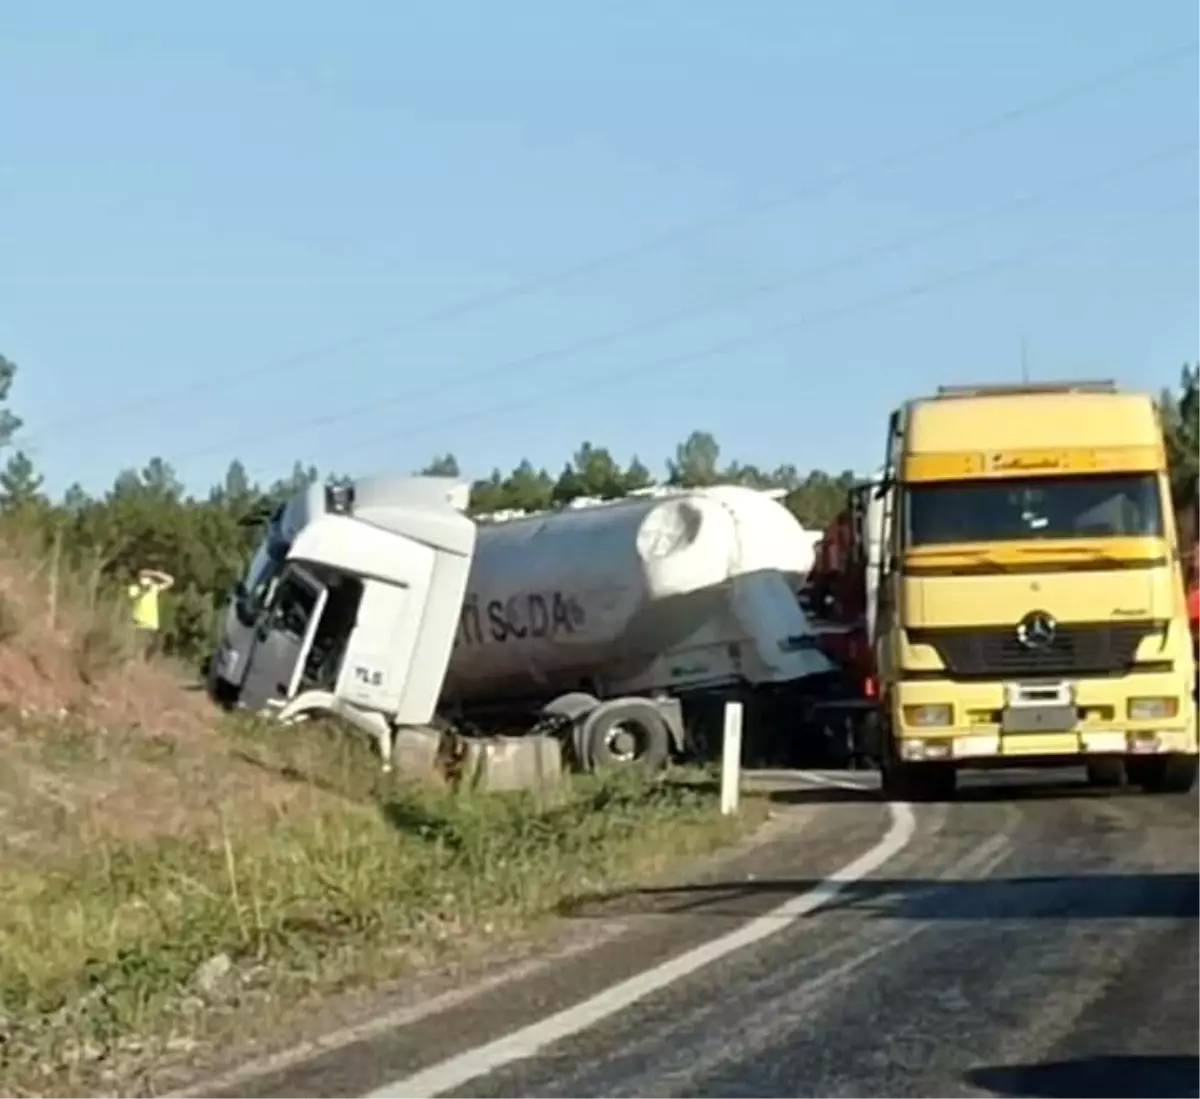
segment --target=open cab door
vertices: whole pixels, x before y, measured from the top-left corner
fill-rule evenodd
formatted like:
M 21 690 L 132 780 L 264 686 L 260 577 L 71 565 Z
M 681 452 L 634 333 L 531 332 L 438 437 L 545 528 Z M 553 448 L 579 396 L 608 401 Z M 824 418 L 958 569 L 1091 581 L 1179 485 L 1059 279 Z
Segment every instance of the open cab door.
M 239 698 L 244 707 L 254 710 L 281 705 L 296 694 L 300 687 L 321 618 L 329 598 L 328 587 L 301 566 L 289 562 L 279 577 L 268 609 L 264 611 L 255 625 L 243 666 Z

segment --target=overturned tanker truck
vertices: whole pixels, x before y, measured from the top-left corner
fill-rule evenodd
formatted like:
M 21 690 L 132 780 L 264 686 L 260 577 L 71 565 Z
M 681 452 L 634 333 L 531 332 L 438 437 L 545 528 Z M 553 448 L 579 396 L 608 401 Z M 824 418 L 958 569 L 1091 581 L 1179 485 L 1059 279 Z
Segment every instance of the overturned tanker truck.
M 499 522 L 475 522 L 465 514 L 466 487 L 449 479 L 381 475 L 337 487 L 313 485 L 271 514 L 262 541 L 230 600 L 208 678 L 212 694 L 229 705 L 275 710 L 283 721 L 321 713 L 336 714 L 376 736 L 386 763 L 397 730 L 445 721 L 463 735 L 553 733 L 561 739 L 566 758 L 580 770 L 612 765 L 659 766 L 671 758 L 708 756 L 716 746 L 725 700 L 745 703 L 747 754 L 793 762 L 822 762 L 824 746 L 808 732 L 805 709 L 837 680 L 837 672 L 818 646 L 794 593 L 811 561 L 811 544 L 785 507 L 755 490 L 723 485 L 660 497 L 637 497 Z

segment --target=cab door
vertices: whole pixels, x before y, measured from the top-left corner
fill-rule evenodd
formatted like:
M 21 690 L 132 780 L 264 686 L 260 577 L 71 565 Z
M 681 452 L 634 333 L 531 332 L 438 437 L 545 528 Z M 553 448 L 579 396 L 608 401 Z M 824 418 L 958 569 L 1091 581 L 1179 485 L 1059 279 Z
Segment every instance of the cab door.
M 281 704 L 294 696 L 299 690 L 305 666 L 329 595 L 327 586 L 301 566 L 289 564 L 279 578 L 269 607 L 257 623 L 245 663 L 239 699 L 241 706 L 255 710 Z
M 210 692 L 236 697 L 240 691 L 245 677 L 247 662 L 266 608 L 271 605 L 275 586 L 287 552 L 274 549 L 269 532 L 252 558 L 245 579 L 239 580 L 227 603 L 219 641 L 210 663 L 208 676 Z
M 239 583 L 238 589 L 231 596 L 226 607 L 219 642 L 211 659 L 208 671 L 209 689 L 214 692 L 219 687 L 236 696 L 240 691 L 245 677 L 248 655 L 252 651 L 260 624 L 261 616 L 253 613 Z

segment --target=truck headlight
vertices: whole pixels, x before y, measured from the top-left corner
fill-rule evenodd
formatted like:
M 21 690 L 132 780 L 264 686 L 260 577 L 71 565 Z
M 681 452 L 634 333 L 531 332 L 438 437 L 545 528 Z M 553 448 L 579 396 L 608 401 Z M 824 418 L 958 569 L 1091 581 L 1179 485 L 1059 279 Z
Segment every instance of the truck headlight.
M 1127 706 L 1127 715 L 1130 720 L 1144 721 L 1168 719 L 1176 716 L 1178 712 L 1178 699 L 1173 697 L 1144 697 L 1129 699 Z
M 952 707 L 947 704 L 908 705 L 903 707 L 903 714 L 906 725 L 917 727 L 945 727 L 952 724 Z

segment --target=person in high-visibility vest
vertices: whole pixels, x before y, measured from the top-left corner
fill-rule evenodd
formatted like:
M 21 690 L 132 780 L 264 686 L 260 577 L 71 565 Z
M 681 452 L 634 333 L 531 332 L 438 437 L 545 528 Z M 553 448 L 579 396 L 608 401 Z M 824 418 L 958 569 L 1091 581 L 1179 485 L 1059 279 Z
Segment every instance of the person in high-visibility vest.
M 134 628 L 141 641 L 143 651 L 147 656 L 154 648 L 160 625 L 160 594 L 173 586 L 174 578 L 162 570 L 144 569 L 139 572 L 137 580 L 128 587 L 127 592 L 131 602 L 131 617 Z

